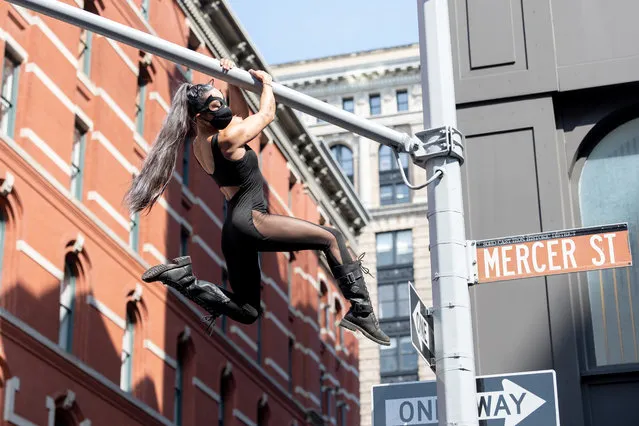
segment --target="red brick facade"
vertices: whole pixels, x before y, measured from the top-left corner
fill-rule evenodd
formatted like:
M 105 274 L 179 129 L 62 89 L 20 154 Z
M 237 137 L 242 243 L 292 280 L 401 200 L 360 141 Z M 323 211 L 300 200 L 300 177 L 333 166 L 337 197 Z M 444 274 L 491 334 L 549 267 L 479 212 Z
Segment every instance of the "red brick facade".
M 3 425 L 138 425 L 173 424 L 192 425 L 219 424 L 284 426 L 309 424 L 308 411 L 323 412 L 320 398 L 329 394 L 330 408 L 327 424 L 359 425 L 358 345 L 355 335 L 339 332 L 335 324 L 346 304 L 315 251 L 262 255 L 264 317 L 253 326 L 219 320 L 211 337 L 199 320 L 204 311 L 158 284 L 144 284 L 139 276 L 150 265 L 178 256 L 184 243 L 198 277 L 222 284 L 224 261 L 220 246 L 223 198 L 193 158 L 178 158 L 176 173 L 159 204 L 139 221 L 137 238 L 121 199 L 160 127 L 177 81 L 183 75 L 174 64 L 154 56 L 146 65 L 141 51 L 94 34 L 90 41 L 90 67 L 83 73 L 84 59 L 79 57 L 81 29 L 3 2 L 0 6 L 0 50 L 17 65 L 14 98 L 7 92 L 2 94 L 9 104 L 0 137 L 0 211 L 2 221 L 0 255 L 0 354 Z M 285 158 L 274 143 L 260 144 L 261 139 L 250 144 L 259 154 L 268 185 L 269 209 L 275 214 L 289 214 L 315 222 L 321 221 L 316 202 L 301 181 L 293 180 Z M 106 17 L 146 31 L 153 30 L 162 38 L 187 46 L 190 33 L 185 13 L 175 1 L 150 0 L 148 22 L 142 16 L 140 0 L 95 1 L 95 11 Z M 145 83 L 142 125 L 135 113 L 140 73 Z M 247 105 L 230 91 L 235 112 L 249 110 Z M 84 142 L 74 152 L 74 131 L 84 133 Z M 192 72 L 193 82 L 206 82 L 208 77 Z M 202 44 L 196 50 L 210 54 Z M 225 92 L 226 84 L 215 82 Z

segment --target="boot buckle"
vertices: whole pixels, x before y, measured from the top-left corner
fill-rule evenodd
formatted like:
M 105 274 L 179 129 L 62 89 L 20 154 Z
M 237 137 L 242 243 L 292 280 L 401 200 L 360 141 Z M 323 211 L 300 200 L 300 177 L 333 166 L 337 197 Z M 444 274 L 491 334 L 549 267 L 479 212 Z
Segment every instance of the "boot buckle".
M 351 285 L 356 283 L 356 279 L 354 274 L 351 272 L 349 272 L 346 276 L 349 285 L 350 283 Z

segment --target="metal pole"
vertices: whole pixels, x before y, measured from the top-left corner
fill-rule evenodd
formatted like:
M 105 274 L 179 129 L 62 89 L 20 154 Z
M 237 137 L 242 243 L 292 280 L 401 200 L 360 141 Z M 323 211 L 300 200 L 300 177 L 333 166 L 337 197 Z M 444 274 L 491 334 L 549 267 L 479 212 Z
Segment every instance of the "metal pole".
M 224 73 L 219 61 L 144 32 L 110 20 L 56 0 L 6 0 L 12 3 L 25 7 L 61 20 L 135 47 L 145 52 L 151 53 L 202 72 L 252 92 L 261 93 L 261 85 L 246 71 L 236 68 Z M 277 83 L 273 83 L 272 87 L 277 101 L 375 141 L 393 147 L 401 152 L 408 150 L 411 144 L 420 143 L 415 138 L 335 107 Z
M 472 324 L 468 283 L 468 272 L 460 163 L 463 159 L 462 135 L 450 128 L 456 127 L 456 109 L 448 8 L 448 0 L 417 0 L 420 35 L 420 46 L 424 124 L 424 128 L 441 127 L 447 130 L 436 135 L 431 129 L 416 134 L 431 149 L 425 160 L 427 175 L 432 176 L 438 171 L 443 172 L 443 176 L 428 187 L 428 217 L 429 221 L 432 286 L 436 359 L 438 419 L 440 425 L 478 425 L 478 413 Z

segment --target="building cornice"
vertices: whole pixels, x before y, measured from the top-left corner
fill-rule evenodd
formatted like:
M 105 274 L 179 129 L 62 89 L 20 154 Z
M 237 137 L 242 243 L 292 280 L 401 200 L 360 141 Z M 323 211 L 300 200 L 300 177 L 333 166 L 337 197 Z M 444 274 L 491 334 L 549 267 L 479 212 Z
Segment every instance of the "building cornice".
M 309 131 L 292 109 L 280 104 L 277 109 L 276 119 L 264 133 L 275 143 L 297 173 L 303 178 L 309 189 L 327 215 L 326 219 L 343 230 L 352 245 L 356 247 L 355 237 L 361 233 L 361 229 L 370 221 L 370 216 L 360 199 L 331 156 Z M 201 0 L 177 0 L 195 26 L 194 30 L 202 35 L 208 48 L 219 57 L 224 56 L 230 57 L 242 68 L 262 69 L 272 74 L 268 65 L 252 43 L 236 17 L 224 0 L 216 0 L 209 2 Z M 251 109 L 255 111 L 259 108 L 259 99 L 256 94 L 242 90 Z
M 290 84 L 311 84 L 319 82 L 332 81 L 343 79 L 372 78 L 378 78 L 387 75 L 394 75 L 419 71 L 421 66 L 419 57 L 400 58 L 390 61 L 384 61 L 342 66 L 338 64 L 334 67 L 330 68 L 300 72 L 291 72 L 285 68 L 275 68 L 274 71 L 281 81 Z
M 371 215 L 375 221 L 376 220 L 390 218 L 399 216 L 403 217 L 410 214 L 422 214 L 426 215 L 428 210 L 428 205 L 426 201 L 421 203 L 414 203 L 398 204 L 387 206 L 383 206 L 371 209 Z
M 282 84 L 306 94 L 319 98 L 334 95 L 342 95 L 351 94 L 364 91 L 381 90 L 387 89 L 395 86 L 419 84 L 421 80 L 419 69 L 411 69 L 410 71 L 402 72 L 387 73 L 382 75 L 376 74 L 361 74 L 356 77 L 323 78 L 321 77 L 312 81 L 302 82 L 293 82 L 286 80 L 281 80 Z

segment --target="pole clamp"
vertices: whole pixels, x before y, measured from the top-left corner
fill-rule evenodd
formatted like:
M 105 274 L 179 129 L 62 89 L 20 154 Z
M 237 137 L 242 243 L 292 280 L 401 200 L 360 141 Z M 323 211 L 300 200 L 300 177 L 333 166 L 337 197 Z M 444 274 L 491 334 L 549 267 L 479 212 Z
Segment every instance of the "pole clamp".
M 447 157 L 456 159 L 460 162 L 460 166 L 464 162 L 463 149 L 464 136 L 460 131 L 451 126 L 442 126 L 444 127 L 432 128 L 416 133 L 414 138 L 412 138 L 409 144 L 409 151 L 414 163 L 419 166 L 425 169 L 427 160 L 437 157 Z
M 467 271 L 468 275 L 467 280 L 469 286 L 472 286 L 478 284 L 478 273 L 479 275 L 478 267 L 478 263 L 476 245 L 476 240 L 468 240 L 466 243 L 466 249 Z

